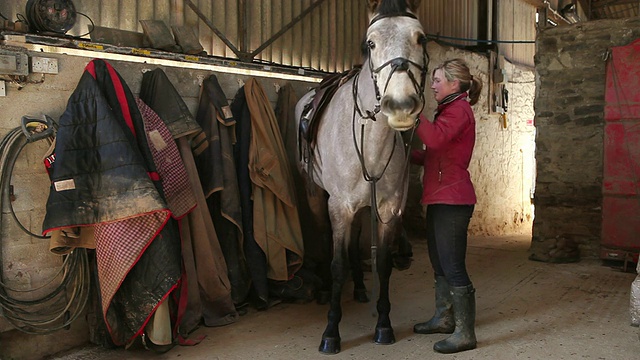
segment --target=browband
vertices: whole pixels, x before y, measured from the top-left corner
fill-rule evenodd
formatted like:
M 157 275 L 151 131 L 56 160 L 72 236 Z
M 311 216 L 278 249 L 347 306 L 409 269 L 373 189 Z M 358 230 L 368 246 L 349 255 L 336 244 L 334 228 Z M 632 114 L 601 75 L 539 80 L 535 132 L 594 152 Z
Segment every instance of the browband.
M 377 21 L 384 18 L 391 17 L 403 16 L 412 18 L 417 20 L 417 16 L 414 14 L 410 12 L 404 12 L 402 13 L 394 13 L 382 15 L 377 16 L 372 19 L 369 25 L 370 26 L 376 22 Z

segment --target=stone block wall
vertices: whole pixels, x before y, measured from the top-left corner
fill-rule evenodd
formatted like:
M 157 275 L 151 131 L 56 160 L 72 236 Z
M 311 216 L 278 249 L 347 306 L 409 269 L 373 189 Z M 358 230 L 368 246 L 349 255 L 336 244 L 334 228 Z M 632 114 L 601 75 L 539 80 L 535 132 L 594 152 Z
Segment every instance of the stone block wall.
M 536 146 L 537 178 L 535 190 L 535 216 L 530 259 L 553 262 L 565 262 L 576 261 L 582 258 L 597 258 L 601 235 L 602 208 L 603 144 L 606 67 L 606 54 L 611 47 L 626 45 L 640 36 L 640 18 L 631 18 L 622 20 L 600 20 L 542 30 L 537 37 L 536 72 L 535 123 L 537 131 Z

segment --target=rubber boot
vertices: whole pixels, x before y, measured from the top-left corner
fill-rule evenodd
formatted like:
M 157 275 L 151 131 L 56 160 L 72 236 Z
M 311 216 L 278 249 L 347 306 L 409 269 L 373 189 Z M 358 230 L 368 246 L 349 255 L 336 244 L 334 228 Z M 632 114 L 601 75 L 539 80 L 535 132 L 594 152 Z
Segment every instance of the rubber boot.
M 450 288 L 444 276 L 435 276 L 435 313 L 431 319 L 426 322 L 415 324 L 413 329 L 414 333 L 423 334 L 445 333 L 449 334 L 453 333 L 455 328 L 454 315 L 452 306 L 452 297 L 450 292 Z
M 450 287 L 451 291 L 455 324 L 455 330 L 453 334 L 447 338 L 434 344 L 434 350 L 440 353 L 455 353 L 476 348 L 477 342 L 475 334 L 475 290 L 472 285 L 461 287 Z

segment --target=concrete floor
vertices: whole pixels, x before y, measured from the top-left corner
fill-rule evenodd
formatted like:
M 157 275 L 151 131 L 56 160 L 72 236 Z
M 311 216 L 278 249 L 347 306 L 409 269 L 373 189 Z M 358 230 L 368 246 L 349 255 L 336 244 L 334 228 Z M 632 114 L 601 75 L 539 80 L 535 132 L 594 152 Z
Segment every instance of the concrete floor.
M 530 235 L 499 238 L 473 237 L 470 241 L 468 255 L 469 272 L 477 290 L 477 349 L 452 355 L 441 355 L 432 350 L 433 344 L 447 335 L 419 335 L 412 332 L 413 323 L 428 319 L 433 311 L 434 290 L 424 240 L 414 240 L 414 262 L 410 269 L 392 273 L 392 320 L 397 342 L 391 346 L 376 345 L 371 341 L 376 319 L 371 315 L 373 305 L 356 303 L 351 299 L 351 287 L 345 289 L 343 319 L 341 323 L 342 352 L 332 356 L 322 355 L 317 350 L 325 323 L 327 307 L 315 304 L 280 304 L 264 312 L 251 311 L 234 324 L 218 328 L 199 328 L 192 336 L 206 335 L 200 344 L 192 347 L 178 346 L 161 356 L 143 349 L 110 350 L 89 346 L 50 358 L 62 360 L 181 359 L 336 359 L 570 359 L 640 359 L 639 329 L 630 326 L 629 303 L 630 286 L 636 275 L 605 266 L 596 260 L 570 264 L 553 264 L 534 262 L 527 259 Z M 371 273 L 366 273 L 369 285 Z

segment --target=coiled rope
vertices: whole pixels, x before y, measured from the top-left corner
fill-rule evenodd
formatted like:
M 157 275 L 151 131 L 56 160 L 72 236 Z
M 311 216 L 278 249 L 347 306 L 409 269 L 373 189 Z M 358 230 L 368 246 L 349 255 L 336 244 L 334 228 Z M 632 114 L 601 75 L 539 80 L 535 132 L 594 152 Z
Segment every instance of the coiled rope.
M 43 285 L 39 287 L 27 290 L 13 288 L 4 283 L 2 258 L 2 239 L 0 239 L 0 317 L 4 317 L 13 327 L 25 333 L 32 334 L 48 334 L 67 327 L 82 314 L 89 298 L 90 268 L 86 249 L 80 248 L 73 250 L 70 254 L 63 256 L 63 262 L 58 272 Z M 11 130 L 0 142 L 0 210 L 3 210 L 5 200 L 14 219 L 22 230 L 31 236 L 41 238 L 45 237 L 31 233 L 21 224 L 16 215 L 11 204 L 11 176 L 16 162 L 20 153 L 28 143 L 44 138 L 51 142 L 53 136 L 32 136 L 46 129 L 43 122 L 35 122 L 25 123 L 25 119 L 30 120 L 23 117 L 23 126 Z M 44 293 L 58 278 L 60 283 L 48 292 Z M 0 211 L 0 223 L 2 223 L 2 211 Z

